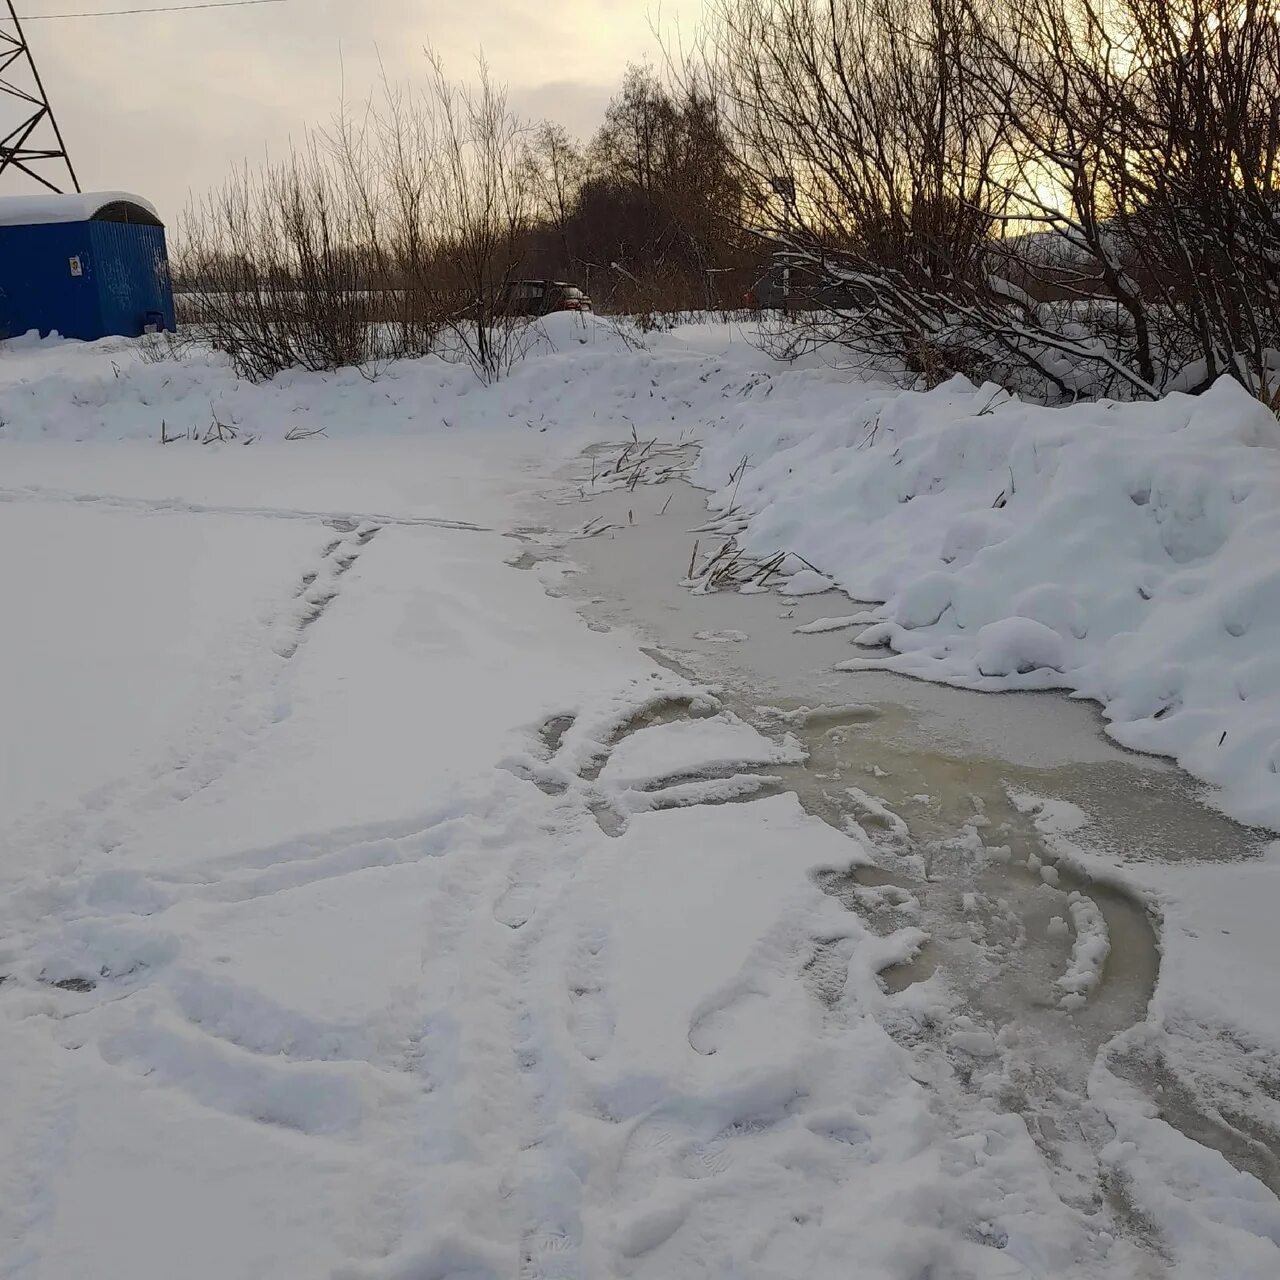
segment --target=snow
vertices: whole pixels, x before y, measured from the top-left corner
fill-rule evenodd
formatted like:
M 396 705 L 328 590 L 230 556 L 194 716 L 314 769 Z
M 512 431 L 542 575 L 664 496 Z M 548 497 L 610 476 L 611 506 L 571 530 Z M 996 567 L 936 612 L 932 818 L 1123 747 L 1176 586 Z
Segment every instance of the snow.
M 1070 962 L 1066 971 L 1057 981 L 1064 994 L 1060 1004 L 1067 1009 L 1083 1007 L 1087 996 L 1101 981 L 1104 966 L 1110 951 L 1110 942 L 1105 921 L 1100 910 L 1090 899 L 1077 892 L 1068 897 L 1068 910 L 1074 927 L 1075 937 Z
M 0 503 L 0 538 L 12 549 L 6 574 L 4 663 L 0 665 L 0 697 L 9 731 L 0 738 L 0 809 L 6 823 L 29 822 L 146 765 L 182 727 L 199 723 L 212 685 L 229 677 L 257 640 L 261 615 L 323 544 L 325 531 L 297 523 L 263 527 L 214 515 L 200 522 L 163 513 L 140 516 L 82 505 Z M 58 737 L 43 731 L 52 710 L 60 708 L 75 730 Z M 15 873 L 6 850 L 0 861 L 0 879 Z
M 796 763 L 803 759 L 803 753 L 793 739 L 777 746 L 753 728 L 723 713 L 713 718 L 650 726 L 631 734 L 611 755 L 600 776 L 602 781 L 624 787 L 642 786 L 662 778 L 738 766 Z
M 0 347 L 0 706 L 0 1276 L 404 1280 L 848 1276 L 851 1257 L 868 1280 L 1111 1280 L 1143 1273 L 1152 1257 L 1097 1209 L 1064 1197 L 1031 1130 L 1000 1098 L 1010 1034 L 957 1011 L 943 974 L 894 995 L 879 975 L 929 942 L 913 918 L 872 922 L 819 889 L 815 873 L 872 864 L 913 839 L 908 822 L 870 791 L 847 789 L 859 821 L 842 832 L 811 816 L 777 778 L 804 760 L 797 738 L 746 724 L 716 692 L 658 666 L 625 629 L 592 630 L 564 592 L 571 565 L 518 569 L 517 524 L 573 524 L 574 511 L 533 500 L 584 447 L 653 436 L 701 440 L 700 475 L 718 485 L 749 455 L 738 496 L 749 551 L 793 551 L 792 595 L 837 585 L 877 608 L 800 625 L 806 632 L 882 630 L 895 654 L 854 660 L 989 690 L 1063 685 L 1103 702 L 1119 740 L 1180 757 L 1244 817 L 1280 814 L 1264 746 L 1280 742 L 1274 423 L 1228 386 L 1198 400 L 1044 411 L 950 384 L 924 394 L 863 383 L 818 361 L 778 367 L 725 325 L 689 326 L 636 347 L 596 320 L 554 318 L 534 355 L 492 389 L 437 361 L 245 385 L 214 355 L 144 362 L 135 343 L 12 342 Z M 1278 854 L 1242 866 L 1145 864 L 1120 852 L 1104 869 L 1150 900 L 1162 917 L 1160 984 L 1131 1044 L 1257 1107 L 1280 1023 L 1271 987 Z M 1180 1278 L 1268 1280 L 1277 1273 L 1280 1209 L 1265 1186 L 1176 1130 L 1099 1057 L 1089 1091 L 1115 1131 L 1107 1160 Z M 1073 939 L 1053 1018 L 1105 986 L 1111 941 L 1099 911 L 1077 894 L 1049 929 Z M 1067 869 L 1103 861 L 1080 844 L 1088 816 L 1066 803 L 1020 797 Z M 718 629 L 721 651 L 746 650 L 748 633 Z M 236 437 L 201 443 L 216 418 Z
M 866 384 L 851 388 L 805 370 L 774 376 L 774 391 L 793 395 L 804 430 L 785 425 L 752 388 L 707 435 L 696 473 L 747 525 L 738 542 L 758 556 L 783 548 L 805 557 L 855 599 L 882 602 L 858 642 L 893 652 L 849 658 L 847 669 L 882 668 L 987 691 L 1063 687 L 1101 703 L 1111 735 L 1124 746 L 1166 755 L 1219 790 L 1220 804 L 1240 819 L 1280 827 L 1280 558 L 1280 425 L 1269 411 L 1225 377 L 1202 396 L 1172 395 L 1155 404 L 1092 403 L 1051 410 L 1004 397 L 992 408 L 992 391 L 955 379 L 925 394 Z M 746 455 L 751 465 L 728 486 L 721 478 Z
M 856 625 L 869 623 L 875 621 L 874 614 L 862 613 L 826 618 L 821 618 L 795 628 L 798 634 L 819 634 L 829 631 L 846 629 Z
M 1066 649 L 1061 635 L 1049 627 L 1030 618 L 1014 616 L 986 624 L 978 631 L 976 662 L 979 673 L 984 676 L 1010 676 L 1042 670 L 1061 671 L 1066 661 Z
M 13 225 L 34 225 L 89 221 L 105 206 L 117 202 L 126 202 L 139 206 L 158 218 L 158 210 L 143 197 L 119 191 L 80 193 L 48 193 L 0 197 L 0 226 Z
M 804 596 L 824 593 L 832 589 L 834 585 L 830 579 L 811 569 L 801 569 L 800 571 L 788 577 L 780 589 L 780 593 L 785 596 Z

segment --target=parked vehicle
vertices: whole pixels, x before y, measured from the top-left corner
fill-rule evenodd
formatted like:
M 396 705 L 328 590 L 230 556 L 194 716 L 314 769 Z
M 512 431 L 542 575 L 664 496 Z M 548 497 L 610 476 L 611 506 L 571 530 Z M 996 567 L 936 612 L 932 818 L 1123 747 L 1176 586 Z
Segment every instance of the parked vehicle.
M 499 314 L 536 317 L 563 311 L 592 311 L 592 302 L 583 290 L 569 282 L 541 280 L 518 280 L 507 285 L 498 304 Z

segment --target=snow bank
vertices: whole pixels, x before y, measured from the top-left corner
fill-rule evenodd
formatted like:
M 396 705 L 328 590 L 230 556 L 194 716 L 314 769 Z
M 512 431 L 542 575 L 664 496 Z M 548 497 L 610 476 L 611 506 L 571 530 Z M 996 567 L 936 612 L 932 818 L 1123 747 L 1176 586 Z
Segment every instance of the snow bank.
M 858 642 L 892 651 L 851 656 L 846 669 L 878 667 L 983 690 L 1066 688 L 1102 704 L 1111 735 L 1127 747 L 1173 756 L 1189 771 L 1221 788 L 1223 806 L 1240 819 L 1280 827 L 1280 423 L 1236 384 L 1224 379 L 1201 397 L 1175 395 L 1155 404 L 1094 403 L 1056 410 L 1029 405 L 956 379 L 926 394 L 832 383 L 811 373 L 789 373 L 776 379 L 770 399 L 756 386 L 706 435 L 697 477 L 719 491 L 712 503 L 748 519 L 740 540 L 751 554 L 786 548 L 811 561 L 856 599 L 880 603 Z M 731 486 L 721 479 L 746 456 L 751 465 Z

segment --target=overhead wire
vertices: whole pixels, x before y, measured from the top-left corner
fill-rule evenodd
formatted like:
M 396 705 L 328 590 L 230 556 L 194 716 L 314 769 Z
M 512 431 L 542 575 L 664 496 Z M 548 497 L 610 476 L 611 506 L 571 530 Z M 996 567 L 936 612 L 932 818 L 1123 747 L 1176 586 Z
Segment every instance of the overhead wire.
M 120 9 L 24 15 L 20 20 L 24 23 L 45 20 L 77 19 L 167 13 L 255 6 L 260 5 L 288 3 L 288 0 L 200 0 L 196 3 Z

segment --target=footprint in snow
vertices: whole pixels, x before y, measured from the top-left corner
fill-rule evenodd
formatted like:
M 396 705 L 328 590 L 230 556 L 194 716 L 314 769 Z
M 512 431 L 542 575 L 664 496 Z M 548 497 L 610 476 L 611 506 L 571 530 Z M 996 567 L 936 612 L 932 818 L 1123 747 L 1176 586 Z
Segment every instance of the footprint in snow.
M 615 1014 L 607 992 L 605 977 L 608 961 L 608 934 L 604 927 L 585 930 L 577 942 L 567 968 L 570 1001 L 568 1019 L 568 1029 L 578 1051 L 589 1060 L 597 1060 L 609 1050 L 615 1030 Z

